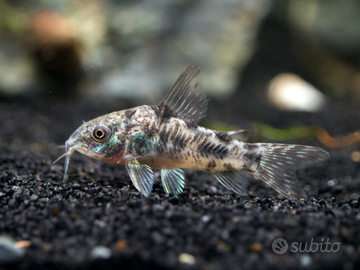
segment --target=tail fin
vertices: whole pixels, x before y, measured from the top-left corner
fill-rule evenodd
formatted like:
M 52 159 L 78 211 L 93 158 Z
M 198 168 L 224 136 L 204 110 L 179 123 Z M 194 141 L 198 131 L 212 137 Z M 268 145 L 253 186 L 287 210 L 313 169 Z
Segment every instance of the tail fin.
M 254 144 L 259 147 L 261 157 L 259 166 L 254 173 L 254 175 L 263 181 L 268 184 L 282 195 L 288 198 L 302 199 L 306 199 L 307 197 L 304 191 L 300 186 L 296 177 L 296 169 L 297 169 L 311 163 L 325 160 L 330 157 L 329 153 L 322 149 L 317 147 L 302 145 L 272 144 L 262 143 Z

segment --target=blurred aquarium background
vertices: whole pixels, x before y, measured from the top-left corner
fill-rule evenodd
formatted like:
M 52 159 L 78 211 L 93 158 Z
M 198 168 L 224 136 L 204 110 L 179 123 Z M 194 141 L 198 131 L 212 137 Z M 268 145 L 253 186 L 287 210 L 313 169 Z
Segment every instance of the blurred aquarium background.
M 305 136 L 315 136 L 314 124 L 319 124 L 334 135 L 341 136 L 356 130 L 348 126 L 341 129 L 342 122 L 357 118 L 360 84 L 360 2 L 355 0 L 198 0 L 174 0 L 170 1 L 154 0 L 133 1 L 125 0 L 60 0 L 56 1 L 38 0 L 0 0 L 0 99 L 10 101 L 21 99 L 33 103 L 46 100 L 56 101 L 65 111 L 74 108 L 66 114 L 76 114 L 76 104 L 94 104 L 103 108 L 102 113 L 125 109 L 124 105 L 157 104 L 186 66 L 199 64 L 201 68 L 203 90 L 210 98 L 209 117 L 203 124 L 213 129 L 252 128 L 256 138 L 266 137 L 270 140 L 284 140 Z M 59 121 L 49 110 L 49 121 Z M 95 113 L 81 118 L 85 120 L 96 117 Z M 332 121 L 328 115 L 341 115 Z M 351 115 L 344 114 L 344 109 L 351 111 Z M 285 133 L 276 129 L 289 128 Z M 126 104 L 122 103 L 117 100 L 127 100 Z
M 77 92 L 85 97 L 94 96 L 108 98 L 119 96 L 134 98 L 153 99 L 166 88 L 170 86 L 187 65 L 201 64 L 205 92 L 218 96 L 229 95 L 235 88 L 239 75 L 256 49 L 256 36 L 262 20 L 269 12 L 272 2 L 267 0 L 245 1 L 164 1 L 158 0 L 136 1 L 101 1 L 97 0 L 53 1 L 0 1 L 1 33 L 1 90 L 10 95 L 38 90 L 50 95 L 55 93 L 65 95 Z

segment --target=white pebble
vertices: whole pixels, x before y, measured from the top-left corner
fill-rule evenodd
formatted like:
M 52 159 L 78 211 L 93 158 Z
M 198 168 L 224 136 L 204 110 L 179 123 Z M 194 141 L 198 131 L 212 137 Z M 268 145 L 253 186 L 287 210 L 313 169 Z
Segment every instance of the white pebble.
M 192 265 L 194 264 L 196 260 L 194 256 L 190 254 L 186 253 L 183 253 L 179 255 L 179 261 L 180 263 L 184 263 L 187 264 Z
M 312 259 L 309 255 L 305 254 L 303 255 L 301 255 L 300 258 L 300 262 L 301 266 L 302 266 L 306 267 L 310 265 L 312 261 Z
M 14 262 L 18 260 L 24 255 L 25 251 L 23 248 L 19 248 L 15 246 L 16 242 L 15 242 L 11 239 L 7 237 L 0 237 L 0 263 L 9 263 Z
M 108 248 L 104 246 L 97 246 L 93 248 L 90 253 L 90 257 L 93 259 L 107 259 L 111 257 L 112 253 L 111 249 Z
M 305 81 L 301 78 L 293 74 L 282 73 L 278 75 L 271 80 L 268 87 L 268 98 L 271 104 L 279 109 L 285 110 L 296 111 L 316 112 L 322 109 L 326 101 L 326 96 L 317 89 L 310 84 Z

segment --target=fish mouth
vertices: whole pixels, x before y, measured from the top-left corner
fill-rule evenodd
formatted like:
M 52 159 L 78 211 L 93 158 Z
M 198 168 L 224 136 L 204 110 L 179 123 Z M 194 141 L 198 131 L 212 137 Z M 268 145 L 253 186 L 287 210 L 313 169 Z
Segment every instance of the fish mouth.
M 54 161 L 53 164 L 54 164 L 58 161 L 64 157 L 65 157 L 64 170 L 64 174 L 63 179 L 64 183 L 67 179 L 67 173 L 69 165 L 70 159 L 70 157 L 76 148 L 77 145 L 79 132 L 76 130 L 65 143 L 65 153 L 63 154 Z

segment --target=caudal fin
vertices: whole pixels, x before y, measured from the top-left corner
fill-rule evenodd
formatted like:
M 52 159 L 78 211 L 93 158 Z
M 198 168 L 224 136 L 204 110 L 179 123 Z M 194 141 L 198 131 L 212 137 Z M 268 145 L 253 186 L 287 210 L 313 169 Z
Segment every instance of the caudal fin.
M 328 159 L 330 157 L 329 153 L 322 149 L 317 147 L 302 145 L 272 144 L 264 143 L 257 144 L 254 144 L 258 146 L 261 153 L 260 163 L 254 175 L 256 176 L 279 192 L 282 195 L 288 198 L 301 199 L 306 199 L 307 197 L 304 191 L 300 186 L 297 179 L 296 174 L 297 169 L 311 163 L 318 162 Z

